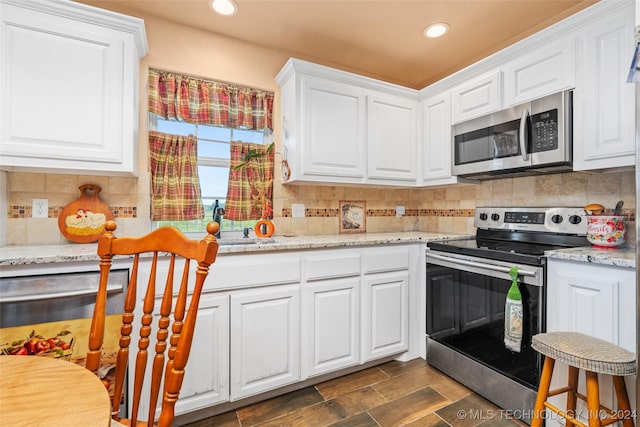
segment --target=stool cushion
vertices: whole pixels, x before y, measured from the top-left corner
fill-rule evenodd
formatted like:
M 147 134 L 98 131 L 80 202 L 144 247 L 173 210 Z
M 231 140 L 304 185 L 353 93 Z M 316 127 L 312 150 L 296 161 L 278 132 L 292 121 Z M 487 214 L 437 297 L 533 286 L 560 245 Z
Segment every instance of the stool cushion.
M 636 371 L 635 354 L 618 346 L 603 340 L 583 334 L 574 332 L 551 332 L 535 335 L 532 339 L 532 347 L 541 354 L 572 366 L 597 373 L 620 376 L 635 375 Z

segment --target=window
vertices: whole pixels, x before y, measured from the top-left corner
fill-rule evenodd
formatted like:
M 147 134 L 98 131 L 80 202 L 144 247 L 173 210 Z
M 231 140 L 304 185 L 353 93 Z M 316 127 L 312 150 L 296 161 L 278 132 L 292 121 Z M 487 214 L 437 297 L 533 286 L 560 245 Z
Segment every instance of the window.
M 205 214 L 204 218 L 200 220 L 184 221 L 155 221 L 155 227 L 167 225 L 172 225 L 186 233 L 202 233 L 206 226 L 213 218 L 213 210 L 216 199 L 224 209 L 227 192 L 230 158 L 230 141 L 240 141 L 265 144 L 265 130 L 250 130 L 190 123 L 172 120 L 166 120 L 159 116 L 149 113 L 150 129 L 177 135 L 195 135 L 198 142 L 198 171 Z M 240 221 L 230 221 L 222 217 L 221 228 L 224 232 L 239 231 L 246 227 L 254 228 L 256 220 Z

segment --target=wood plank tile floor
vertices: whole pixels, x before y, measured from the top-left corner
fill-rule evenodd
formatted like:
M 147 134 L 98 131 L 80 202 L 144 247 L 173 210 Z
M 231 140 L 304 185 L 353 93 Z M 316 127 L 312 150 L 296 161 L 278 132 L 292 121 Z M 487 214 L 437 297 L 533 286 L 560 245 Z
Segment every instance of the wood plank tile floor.
M 398 426 L 421 427 L 514 427 L 526 425 L 450 378 L 430 366 L 421 358 L 406 362 L 394 361 L 260 402 L 190 424 L 187 427 L 207 427 L 211 426 L 232 427 L 258 426 L 263 427 L 394 427 Z

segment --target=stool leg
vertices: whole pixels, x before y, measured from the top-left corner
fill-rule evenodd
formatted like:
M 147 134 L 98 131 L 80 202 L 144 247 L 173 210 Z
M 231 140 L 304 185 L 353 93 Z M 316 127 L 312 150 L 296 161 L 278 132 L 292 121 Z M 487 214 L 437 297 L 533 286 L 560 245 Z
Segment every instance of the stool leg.
M 599 390 L 597 373 L 589 371 L 585 371 L 586 377 L 587 402 L 588 416 L 588 427 L 601 427 L 601 424 L 599 416 L 600 407 L 599 396 Z
M 579 369 L 573 366 L 569 366 L 568 373 L 568 386 L 570 389 L 567 393 L 567 397 L 566 410 L 568 414 L 575 417 L 576 415 L 576 406 L 577 398 L 576 394 L 578 385 L 578 381 Z M 567 427 L 574 427 L 575 425 L 571 420 L 567 419 L 566 424 Z
M 554 367 L 555 360 L 549 357 L 545 357 L 535 404 L 531 427 L 542 427 L 542 423 L 545 418 L 544 415 L 544 404 L 547 399 Z
M 618 405 L 619 412 L 623 415 L 629 416 L 629 419 L 624 419 L 623 423 L 623 427 L 634 427 L 634 423 L 631 414 L 631 410 L 628 396 L 625 383 L 623 377 L 619 376 L 613 376 L 612 378 L 614 383 Z

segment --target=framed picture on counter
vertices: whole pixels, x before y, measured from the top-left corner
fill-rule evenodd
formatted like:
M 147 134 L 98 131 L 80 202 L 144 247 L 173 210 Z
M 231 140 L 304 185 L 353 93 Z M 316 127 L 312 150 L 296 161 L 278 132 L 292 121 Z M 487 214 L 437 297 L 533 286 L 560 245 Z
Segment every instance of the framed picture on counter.
M 339 233 L 361 233 L 366 232 L 366 201 L 339 201 Z

